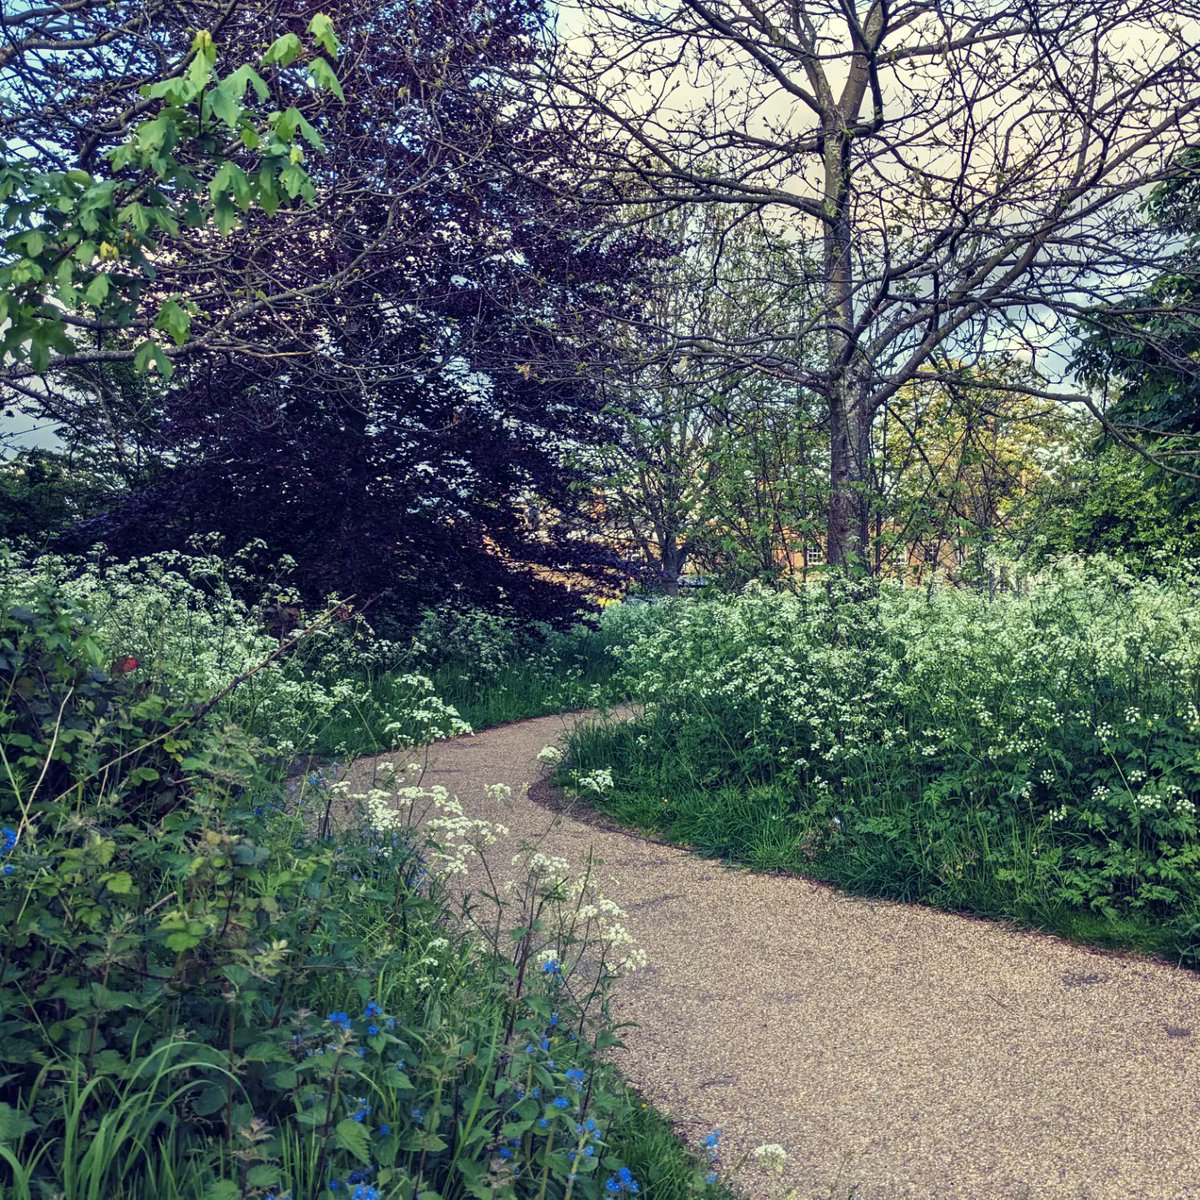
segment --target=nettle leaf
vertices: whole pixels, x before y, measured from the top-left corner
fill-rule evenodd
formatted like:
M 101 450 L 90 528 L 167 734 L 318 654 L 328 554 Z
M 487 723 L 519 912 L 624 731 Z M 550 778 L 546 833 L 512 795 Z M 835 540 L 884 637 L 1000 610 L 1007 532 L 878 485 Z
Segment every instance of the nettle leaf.
M 202 1200 L 242 1200 L 243 1192 L 239 1184 L 229 1180 L 222 1180 L 210 1183 L 202 1194 Z
M 333 22 L 327 14 L 322 12 L 314 15 L 307 27 L 307 31 L 316 43 L 330 55 L 336 57 L 340 48 L 340 44 L 335 32 Z
M 196 1115 L 205 1116 L 218 1112 L 227 1102 L 228 1096 L 226 1087 L 221 1084 L 213 1083 L 206 1086 L 192 1099 L 191 1106 Z
M 369 1135 L 363 1124 L 347 1118 L 338 1123 L 334 1132 L 334 1141 L 337 1146 L 346 1150 L 362 1163 L 366 1164 L 370 1162 L 370 1150 Z
M 281 1175 L 280 1168 L 272 1164 L 260 1163 L 249 1168 L 246 1175 L 246 1182 L 249 1186 L 259 1188 L 269 1188 L 274 1186 L 280 1181 Z
M 9 1144 L 19 1141 L 24 1134 L 35 1128 L 36 1122 L 25 1113 L 18 1110 L 5 1103 L 0 1103 L 0 1144 Z

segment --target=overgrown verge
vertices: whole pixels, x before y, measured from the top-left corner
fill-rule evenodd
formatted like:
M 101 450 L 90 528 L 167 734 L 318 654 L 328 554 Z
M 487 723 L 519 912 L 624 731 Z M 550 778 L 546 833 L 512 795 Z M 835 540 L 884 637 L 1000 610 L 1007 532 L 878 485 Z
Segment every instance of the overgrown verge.
M 472 610 L 429 610 L 392 667 L 383 669 L 366 664 L 361 672 L 361 703 L 351 705 L 323 731 L 319 742 L 326 753 L 335 755 L 352 742 L 358 754 L 385 752 L 391 744 L 374 715 L 403 704 L 414 672 L 428 678 L 432 692 L 475 730 L 522 719 L 611 704 L 623 699 L 617 651 L 648 616 L 642 608 L 612 606 L 566 630 Z
M 306 1200 L 328 1194 L 363 1200 L 508 1197 L 697 1196 L 708 1190 L 700 1168 L 596 1057 L 615 1037 L 605 1002 L 610 979 L 629 956 L 602 921 L 578 918 L 592 883 L 532 859 L 502 918 L 479 899 L 464 909 L 445 882 L 501 833 L 463 818 L 452 797 L 420 787 L 419 772 L 405 769 L 367 796 L 346 796 L 321 773 L 288 775 L 306 737 L 356 686 L 343 672 L 356 644 L 334 606 L 300 654 L 267 659 L 279 642 L 253 624 L 218 574 L 201 581 L 158 559 L 105 573 L 72 573 L 48 560 L 32 571 L 8 563 L 0 587 L 0 1015 L 6 1069 L 0 1083 L 0 1196 L 21 1200 L 121 1197 L 161 1200 Z M 427 737 L 458 717 L 421 681 L 388 713 L 397 741 Z M 266 662 L 218 705 L 208 706 L 222 688 Z
M 855 891 L 1005 918 L 1102 945 L 1135 947 L 1195 964 L 1200 955 L 1200 578 L 1182 570 L 1169 579 L 1137 580 L 1112 563 L 1068 566 L 1024 590 L 989 597 L 948 587 L 925 591 L 885 586 L 868 599 L 814 589 L 795 597 L 751 590 L 736 598 L 686 600 L 660 607 L 623 650 L 626 688 L 645 708 L 634 722 L 577 729 L 560 780 L 624 823 L 763 869 L 790 869 Z

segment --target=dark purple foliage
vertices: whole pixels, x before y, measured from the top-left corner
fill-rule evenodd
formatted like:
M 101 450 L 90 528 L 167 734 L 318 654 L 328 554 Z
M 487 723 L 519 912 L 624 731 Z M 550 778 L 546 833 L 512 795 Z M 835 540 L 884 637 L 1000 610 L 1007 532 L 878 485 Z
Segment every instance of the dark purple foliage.
M 527 569 L 535 562 L 560 576 L 606 570 L 605 555 L 580 533 L 577 517 L 587 497 L 578 490 L 568 461 L 591 442 L 612 437 L 597 385 L 608 363 L 615 322 L 636 316 L 643 264 L 659 250 L 636 233 L 605 227 L 607 208 L 582 195 L 586 151 L 565 128 L 546 123 L 531 77 L 550 40 L 542 5 L 534 0 L 461 0 L 364 6 L 341 1 L 288 10 L 241 6 L 224 34 L 223 47 L 258 47 L 288 28 L 303 30 L 314 11 L 328 11 L 345 46 L 340 72 L 346 103 L 298 94 L 280 99 L 303 107 L 328 148 L 309 162 L 321 204 L 251 219 L 232 239 L 194 238 L 163 269 L 163 287 L 200 299 L 195 351 L 171 384 L 154 442 L 160 464 L 155 481 L 79 531 L 80 541 L 104 540 L 119 555 L 181 545 L 195 533 L 220 532 L 232 547 L 256 538 L 299 562 L 298 581 L 310 601 L 335 591 L 409 608 L 441 598 L 512 607 L 529 616 L 560 616 L 579 603 L 558 583 Z

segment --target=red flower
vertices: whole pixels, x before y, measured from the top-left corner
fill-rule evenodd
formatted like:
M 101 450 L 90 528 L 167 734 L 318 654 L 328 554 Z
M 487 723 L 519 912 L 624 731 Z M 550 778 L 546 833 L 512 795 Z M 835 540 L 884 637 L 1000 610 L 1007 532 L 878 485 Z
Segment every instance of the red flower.
M 139 661 L 136 657 L 130 656 L 123 656 L 114 660 L 109 671 L 114 676 L 132 672 L 139 668 Z

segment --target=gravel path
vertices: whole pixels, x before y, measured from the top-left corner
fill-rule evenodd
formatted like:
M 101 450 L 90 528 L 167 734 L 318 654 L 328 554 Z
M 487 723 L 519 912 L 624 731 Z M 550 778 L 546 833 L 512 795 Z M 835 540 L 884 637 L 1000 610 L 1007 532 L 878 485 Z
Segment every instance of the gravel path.
M 799 878 L 753 874 L 549 810 L 526 795 L 544 774 L 534 755 L 561 736 L 570 717 L 523 722 L 434 746 L 425 783 L 441 783 L 461 798 L 468 814 L 503 821 L 518 839 L 544 838 L 544 850 L 581 863 L 590 849 L 602 860 L 602 889 L 628 911 L 627 925 L 648 953 L 650 966 L 619 985 L 617 1015 L 637 1023 L 619 1060 L 623 1072 L 695 1145 L 714 1125 L 723 1127 L 726 1162 L 761 1142 L 780 1142 L 791 1154 L 784 1182 L 799 1186 L 798 1196 L 865 1200 L 1200 1200 L 1200 974 L 1072 946 L 1055 939 L 917 907 L 853 898 Z M 748 1169 L 738 1189 L 756 1197 L 769 1194 L 765 1177 Z M 501 805 L 485 796 L 487 784 L 511 784 L 513 801 Z M 373 760 L 362 760 L 350 772 L 358 784 L 369 778 Z

